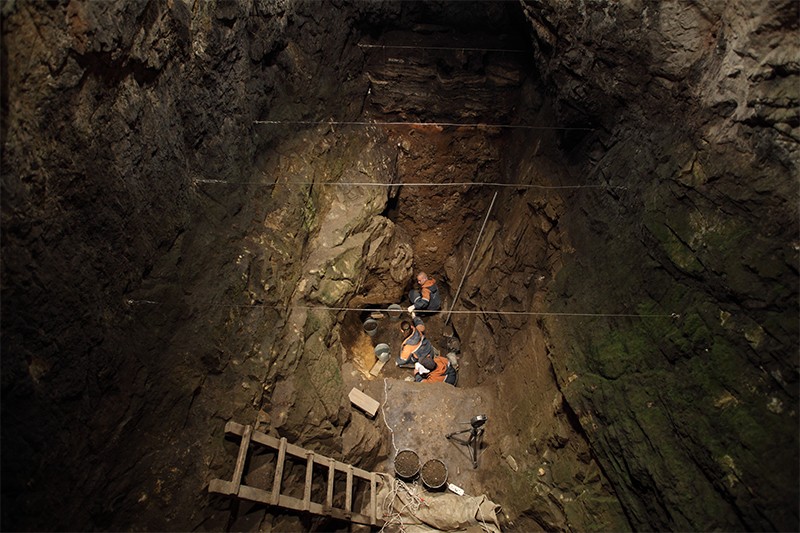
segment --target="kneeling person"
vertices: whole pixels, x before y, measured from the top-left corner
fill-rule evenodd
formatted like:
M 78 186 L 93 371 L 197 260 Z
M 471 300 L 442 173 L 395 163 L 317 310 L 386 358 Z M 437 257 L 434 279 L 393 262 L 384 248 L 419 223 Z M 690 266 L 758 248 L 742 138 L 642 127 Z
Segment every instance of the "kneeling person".
M 401 330 L 407 335 L 401 346 L 401 353 L 397 360 L 397 366 L 407 365 L 411 365 L 420 359 L 429 355 L 433 350 L 431 343 L 424 335 L 425 327 L 423 321 L 414 315 L 413 321 L 413 325 L 407 321 L 401 322 Z
M 417 280 L 420 290 L 410 290 L 409 297 L 412 305 L 408 307 L 408 312 L 421 311 L 438 311 L 441 307 L 441 301 L 436 282 L 434 279 L 428 277 L 425 272 L 420 272 L 417 276 Z
M 455 385 L 457 375 L 456 371 L 446 357 L 438 355 L 421 360 L 415 366 L 415 381 L 438 382 L 444 382 L 453 385 Z

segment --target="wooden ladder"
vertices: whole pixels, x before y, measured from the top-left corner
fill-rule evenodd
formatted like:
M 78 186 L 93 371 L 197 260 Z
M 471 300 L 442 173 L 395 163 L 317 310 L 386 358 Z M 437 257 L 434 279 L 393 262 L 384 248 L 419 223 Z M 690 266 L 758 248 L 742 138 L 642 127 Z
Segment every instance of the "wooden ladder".
M 250 425 L 245 426 L 229 420 L 225 427 L 225 433 L 240 436 L 241 442 L 232 480 L 212 479 L 209 484 L 209 492 L 239 497 L 241 499 L 334 518 L 371 526 L 383 526 L 384 521 L 377 516 L 377 486 L 379 482 L 378 474 L 360 469 L 295 445 L 288 443 L 286 438 L 278 439 L 256 430 Z M 271 491 L 241 484 L 248 452 L 251 441 L 278 451 L 277 462 Z M 286 454 L 306 461 L 304 493 L 303 499 L 292 497 L 281 493 Z M 328 467 L 326 504 L 311 501 L 313 470 L 314 463 Z M 359 478 L 369 482 L 370 490 L 369 515 L 352 511 L 354 478 Z M 346 473 L 346 491 L 344 508 L 333 507 L 335 471 Z

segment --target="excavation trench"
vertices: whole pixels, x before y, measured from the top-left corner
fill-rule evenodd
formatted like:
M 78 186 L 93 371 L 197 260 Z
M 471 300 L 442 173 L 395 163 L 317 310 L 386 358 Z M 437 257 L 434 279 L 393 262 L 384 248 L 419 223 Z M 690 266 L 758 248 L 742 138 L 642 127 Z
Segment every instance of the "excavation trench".
M 246 200 L 236 219 L 265 221 L 245 229 L 249 241 L 275 244 L 304 238 L 292 269 L 296 284 L 271 352 L 279 352 L 278 368 L 263 381 L 267 389 L 260 406 L 265 429 L 298 442 L 320 442 L 326 449 L 342 439 L 344 459 L 364 468 L 392 473 L 394 454 L 401 449 L 415 449 L 423 461 L 441 459 L 450 471 L 450 481 L 472 494 L 486 494 L 504 508 L 503 523 L 525 528 L 562 527 L 567 522 L 563 504 L 540 510 L 540 500 L 570 501 L 580 494 L 613 502 L 613 494 L 582 438 L 561 409 L 562 401 L 548 357 L 544 328 L 530 316 L 509 314 L 543 309 L 547 289 L 562 261 L 559 218 L 565 209 L 560 191 L 541 187 L 572 183 L 556 130 L 518 130 L 502 127 L 523 93 L 535 95 L 535 79 L 519 59 L 472 51 L 466 59 L 452 52 L 420 53 L 403 51 L 399 59 L 368 57 L 366 75 L 371 83 L 362 119 L 379 125 L 349 124 L 304 129 L 276 146 L 260 175 L 277 178 L 271 191 Z M 420 269 L 439 281 L 444 312 L 424 317 L 427 336 L 442 356 L 458 345 L 459 386 L 408 382 L 414 372 L 394 365 L 403 336 L 398 322 L 384 313 L 357 309 L 386 309 L 392 303 L 408 306 L 406 295 Z M 467 448 L 444 438 L 481 413 L 490 417 L 476 470 Z M 381 411 L 373 420 L 349 404 L 347 393 L 356 387 L 381 403 Z M 430 92 L 432 112 L 420 113 L 422 102 L 414 100 L 444 79 L 459 95 L 452 99 Z M 540 95 L 526 119 L 541 126 L 552 120 L 552 112 Z M 610 524 L 626 524 L 620 508 L 611 504 L 595 519 Z M 377 344 L 389 344 L 390 361 L 373 375 Z M 435 116 L 450 117 L 464 126 L 436 122 Z M 490 117 L 491 128 L 476 123 L 473 116 Z M 364 320 L 373 317 L 376 331 L 365 332 Z M 555 464 L 569 465 L 553 476 L 549 469 Z M 412 34 L 391 36 L 411 42 L 419 38 Z M 447 326 L 444 318 L 450 309 L 456 310 Z M 498 197 L 492 213 L 487 213 L 495 193 Z M 449 44 L 429 37 L 427 44 Z M 458 303 L 453 301 L 458 286 L 462 288 Z M 284 224 L 296 219 L 294 230 Z

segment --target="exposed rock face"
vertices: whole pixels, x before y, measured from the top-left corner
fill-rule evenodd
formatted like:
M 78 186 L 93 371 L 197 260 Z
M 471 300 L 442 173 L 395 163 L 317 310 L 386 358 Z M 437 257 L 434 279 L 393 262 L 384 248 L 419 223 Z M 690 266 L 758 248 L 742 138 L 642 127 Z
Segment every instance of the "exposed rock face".
M 4 3 L 3 36 L 3 525 L 4 529 L 126 529 L 132 526 L 151 529 L 225 528 L 230 513 L 211 514 L 203 484 L 211 477 L 228 475 L 231 453 L 220 432 L 225 419 L 253 422 L 260 408 L 274 413 L 273 391 L 312 388 L 318 394 L 298 402 L 288 393 L 278 398 L 304 415 L 313 435 L 296 435 L 279 420 L 272 427 L 337 449 L 349 413 L 337 388 L 338 350 L 323 349 L 336 340 L 331 319 L 282 314 L 272 307 L 302 301 L 327 303 L 342 297 L 341 279 L 352 292 L 369 271 L 360 269 L 365 236 L 386 241 L 368 253 L 387 256 L 391 227 L 370 217 L 384 209 L 385 197 L 358 198 L 361 218 L 328 225 L 340 232 L 337 243 L 355 251 L 355 260 L 330 262 L 303 291 L 294 292 L 306 272 L 309 238 L 326 219 L 325 210 L 342 208 L 308 185 L 280 189 L 239 183 L 272 183 L 293 173 L 293 181 L 341 179 L 342 163 L 368 150 L 358 169 L 372 179 L 390 163 L 368 138 L 346 143 L 352 154 L 340 154 L 342 135 L 298 137 L 285 157 L 264 150 L 294 136 L 292 129 L 253 127 L 253 121 L 274 113 L 299 119 L 360 110 L 360 101 L 333 95 L 367 91 L 347 64 L 361 56 L 345 31 L 332 38 L 322 27 L 356 27 L 357 12 L 331 9 L 318 26 L 316 6 L 285 2 L 172 2 Z M 325 387 L 309 386 L 322 378 Z
M 548 298 L 550 311 L 658 315 L 640 318 L 547 318 L 551 357 L 562 389 L 623 503 L 634 528 L 692 530 L 723 529 L 795 529 L 798 523 L 797 219 L 798 107 L 797 4 L 793 2 L 725 2 L 702 6 L 667 2 L 660 5 L 526 2 L 540 64 L 555 88 L 561 124 L 589 124 L 601 129 L 574 148 L 575 173 L 588 181 L 624 185 L 626 189 L 572 197 L 560 222 L 575 252 L 567 257 Z

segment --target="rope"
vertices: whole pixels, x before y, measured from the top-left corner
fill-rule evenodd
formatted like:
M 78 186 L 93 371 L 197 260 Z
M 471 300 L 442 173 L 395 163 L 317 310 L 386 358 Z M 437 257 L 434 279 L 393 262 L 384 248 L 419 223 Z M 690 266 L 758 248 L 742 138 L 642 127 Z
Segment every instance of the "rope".
M 454 127 L 493 128 L 518 129 L 543 130 L 588 131 L 595 131 L 595 128 L 574 127 L 542 126 L 518 124 L 463 123 L 445 122 L 408 122 L 386 121 L 306 121 L 276 120 L 254 120 L 253 124 L 288 125 L 340 125 L 363 126 L 431 126 Z
M 426 505 L 409 487 L 406 483 L 399 479 L 395 479 L 391 489 L 384 498 L 383 504 L 384 516 L 388 518 L 379 532 L 384 532 L 387 527 L 397 522 L 400 531 L 405 531 L 403 520 L 403 513 L 408 509 L 412 510 L 412 514 L 418 512 L 421 506 Z M 395 509 L 395 503 L 396 499 L 403 500 L 399 496 L 401 492 L 406 492 L 408 496 L 408 503 L 406 503 L 399 510 Z
M 497 187 L 521 189 L 568 189 L 591 188 L 616 189 L 628 189 L 624 186 L 598 185 L 563 185 L 553 186 L 533 184 L 523 184 L 492 182 L 459 182 L 427 183 L 421 182 L 399 183 L 357 182 L 295 182 L 289 181 L 280 183 L 276 182 L 270 183 L 247 181 L 236 182 L 214 179 L 199 179 L 194 179 L 194 183 L 203 183 L 233 185 L 252 185 L 268 187 L 283 185 L 312 186 L 354 186 L 377 187 L 459 187 L 467 186 L 486 187 Z
M 478 518 L 481 524 L 482 530 L 486 532 L 487 533 L 493 533 L 493 530 L 490 529 L 483 518 L 481 504 L 484 502 L 480 502 L 478 505 Z
M 468 272 L 476 250 L 481 238 L 490 214 L 498 194 L 498 192 L 495 192 L 485 217 L 478 236 L 474 245 L 466 267 L 452 303 L 445 319 L 445 325 L 449 324 L 450 317 L 457 302 L 462 287 Z
M 480 315 L 539 316 L 586 317 L 620 317 L 643 318 L 665 317 L 670 318 L 681 318 L 679 313 L 661 314 L 611 313 L 578 313 L 556 312 L 517 311 L 487 310 L 477 309 L 479 310 L 453 310 L 451 314 Z M 202 303 L 197 305 L 208 307 L 247 308 L 260 308 L 282 310 L 302 309 L 307 310 L 327 310 L 340 312 L 345 311 L 370 312 L 387 312 L 387 308 L 360 308 L 325 306 L 309 306 L 297 305 L 287 306 L 260 304 L 224 304 Z M 125 300 L 128 305 L 142 304 L 151 305 L 168 305 L 168 303 L 148 300 L 140 300 L 129 299 Z
M 440 50 L 461 51 L 475 51 L 498 52 L 521 53 L 527 53 L 527 51 L 523 49 L 512 49 L 490 48 L 458 47 L 428 46 L 404 45 L 389 45 L 367 44 L 358 44 L 359 47 L 364 48 L 398 49 Z

